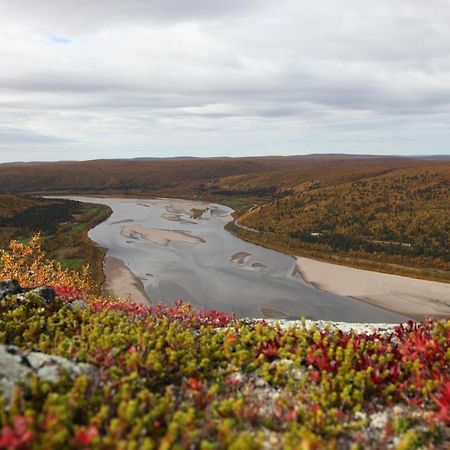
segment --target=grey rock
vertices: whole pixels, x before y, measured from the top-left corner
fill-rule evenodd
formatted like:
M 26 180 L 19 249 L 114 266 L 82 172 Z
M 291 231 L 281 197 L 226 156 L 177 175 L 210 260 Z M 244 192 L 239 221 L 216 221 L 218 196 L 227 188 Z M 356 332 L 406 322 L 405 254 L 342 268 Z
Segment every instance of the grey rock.
M 54 289 L 48 286 L 42 286 L 30 290 L 29 293 L 35 294 L 38 295 L 43 298 L 46 302 L 48 304 L 52 303 L 56 296 Z
M 361 323 L 339 322 L 334 322 L 319 320 L 305 320 L 304 324 L 301 320 L 271 319 L 248 319 L 248 323 L 264 322 L 273 326 L 278 326 L 282 329 L 297 328 L 301 328 L 305 325 L 307 329 L 313 328 L 317 328 L 322 331 L 326 329 L 335 330 L 339 330 L 345 333 L 353 332 L 356 333 L 365 333 L 369 335 L 376 333 L 382 335 L 388 335 L 395 331 L 397 324 L 377 323 Z
M 20 285 L 17 281 L 18 280 L 3 280 L 5 281 L 0 281 L 0 300 L 3 300 L 6 296 L 11 295 L 17 294 L 23 292 L 23 291 Z
M 255 387 L 266 387 L 268 383 L 263 379 L 257 376 L 253 378 L 254 383 Z
M 26 381 L 31 375 L 35 375 L 40 378 L 47 381 L 54 382 L 58 381 L 63 371 L 68 373 L 73 378 L 83 374 L 91 375 L 95 375 L 96 371 L 92 365 L 84 363 L 77 363 L 61 357 L 37 352 L 24 352 L 19 347 L 13 346 L 0 345 L 0 390 L 7 401 L 10 399 L 18 383 Z
M 66 307 L 70 309 L 83 309 L 83 310 L 88 308 L 88 304 L 83 300 L 79 299 L 75 300 L 70 302 L 71 303 L 66 304 Z
M 19 283 L 15 280 L 7 280 L 3 281 L 0 281 L 0 300 L 4 300 L 7 296 L 16 296 L 16 299 L 20 302 L 26 302 L 29 300 L 33 299 L 33 296 L 37 296 L 41 299 L 39 302 L 42 306 L 46 307 L 51 305 L 54 301 L 56 297 L 56 293 L 54 289 L 49 286 L 42 286 L 31 288 L 22 288 Z

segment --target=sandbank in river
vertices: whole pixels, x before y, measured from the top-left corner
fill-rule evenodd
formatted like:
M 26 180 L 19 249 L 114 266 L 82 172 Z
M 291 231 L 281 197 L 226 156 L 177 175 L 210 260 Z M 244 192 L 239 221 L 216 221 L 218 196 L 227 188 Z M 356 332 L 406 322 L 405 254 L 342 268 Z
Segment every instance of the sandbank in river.
M 428 315 L 439 317 L 450 317 L 450 284 L 412 278 L 396 275 L 369 271 L 315 260 L 303 257 L 296 257 L 297 269 L 304 280 L 318 289 L 336 294 L 359 299 L 376 306 L 403 314 L 419 320 Z

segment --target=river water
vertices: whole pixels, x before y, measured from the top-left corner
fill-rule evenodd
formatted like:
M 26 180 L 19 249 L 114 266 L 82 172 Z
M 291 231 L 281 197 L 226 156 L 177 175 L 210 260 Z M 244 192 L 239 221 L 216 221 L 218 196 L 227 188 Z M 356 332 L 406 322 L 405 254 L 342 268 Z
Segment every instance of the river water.
M 357 300 L 321 291 L 305 283 L 295 269 L 295 261 L 292 257 L 241 240 L 224 229 L 224 225 L 231 220 L 231 209 L 223 205 L 172 199 L 130 199 L 70 197 L 74 200 L 108 205 L 114 211 L 110 217 L 89 232 L 89 237 L 99 245 L 107 249 L 107 256 L 118 258 L 141 280 L 152 303 L 164 302 L 169 304 L 180 298 L 197 306 L 236 313 L 237 317 L 265 317 L 276 316 L 297 319 L 303 316 L 307 319 L 355 322 L 398 322 L 406 320 L 404 316 L 384 310 Z M 193 207 L 206 209 L 201 218 L 193 220 L 191 211 Z

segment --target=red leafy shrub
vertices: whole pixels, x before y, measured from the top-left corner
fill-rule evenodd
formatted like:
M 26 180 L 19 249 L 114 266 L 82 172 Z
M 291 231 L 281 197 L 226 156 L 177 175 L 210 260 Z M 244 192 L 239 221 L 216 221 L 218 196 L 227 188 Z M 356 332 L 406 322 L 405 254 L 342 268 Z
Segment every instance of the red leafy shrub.
M 440 420 L 450 425 L 450 380 L 447 380 L 440 390 L 434 397 L 434 399 L 439 408 L 439 411 L 437 415 L 438 420 Z
M 91 425 L 86 429 L 80 429 L 76 431 L 75 435 L 75 439 L 76 443 L 84 447 L 90 445 L 94 438 L 98 436 L 98 431 L 96 427 Z
M 119 311 L 123 313 L 141 318 L 151 317 L 157 319 L 164 317 L 172 321 L 180 321 L 184 325 L 189 327 L 207 325 L 217 327 L 223 327 L 235 320 L 235 315 L 213 310 L 206 310 L 202 308 L 195 308 L 191 305 L 181 300 L 176 301 L 172 306 L 164 304 L 150 305 L 140 305 L 127 301 L 112 301 L 102 298 L 93 300 L 90 304 L 92 312 L 105 310 L 114 311 Z
M 25 417 L 21 416 L 15 416 L 12 426 L 4 426 L 1 432 L 0 443 L 0 448 L 4 449 L 13 450 L 23 450 L 29 448 L 29 444 L 32 442 L 34 435 L 33 431 L 29 429 L 30 420 Z
M 66 301 L 71 301 L 83 298 L 83 292 L 79 289 L 76 288 L 72 286 L 64 285 L 56 285 L 54 284 L 50 286 L 54 289 L 56 294 L 61 300 Z
M 268 360 L 271 361 L 275 359 L 279 356 L 279 343 L 274 340 L 262 342 L 256 352 L 257 356 L 262 355 Z
M 199 391 L 203 389 L 203 385 L 201 381 L 195 378 L 189 378 L 187 384 L 189 388 L 189 389 Z
M 381 398 L 386 397 L 386 387 L 390 385 L 389 397 L 398 401 L 402 400 L 414 406 L 424 406 L 428 401 L 430 393 L 434 392 L 432 397 L 439 410 L 435 415 L 438 420 L 449 423 L 450 419 L 450 369 L 449 365 L 450 345 L 450 330 L 446 330 L 447 339 L 437 338 L 436 329 L 437 323 L 430 319 L 420 323 L 411 322 L 395 327 L 393 334 L 382 336 L 376 333 L 370 335 L 362 333 L 354 335 L 348 333 L 325 331 L 316 334 L 316 338 L 311 340 L 305 361 L 310 368 L 309 377 L 313 382 L 321 383 L 321 371 L 331 375 L 343 372 L 347 360 L 355 372 L 369 372 L 371 385 L 366 392 Z M 330 352 L 330 343 L 335 348 L 345 349 L 339 355 L 336 351 Z

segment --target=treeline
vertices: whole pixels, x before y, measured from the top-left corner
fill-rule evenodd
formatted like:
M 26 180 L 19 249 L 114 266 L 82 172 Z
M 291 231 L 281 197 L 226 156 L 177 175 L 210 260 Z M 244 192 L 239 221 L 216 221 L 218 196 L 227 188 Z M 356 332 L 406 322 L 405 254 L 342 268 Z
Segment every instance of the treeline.
M 22 230 L 21 233 L 30 233 L 38 231 L 44 234 L 54 234 L 59 224 L 63 222 L 73 222 L 73 216 L 79 207 L 78 202 L 74 202 L 67 200 L 63 200 L 58 202 L 53 202 L 31 206 L 6 218 L 0 218 L 0 227 L 13 227 Z
M 342 234 L 322 234 L 318 235 L 302 231 L 288 232 L 289 237 L 294 238 L 306 243 L 325 245 L 335 252 L 340 251 L 348 252 L 353 250 L 370 254 L 383 253 L 389 255 L 397 255 L 413 257 L 415 258 L 423 256 L 427 257 L 440 258 L 446 263 L 450 262 L 450 252 L 449 248 L 444 246 L 428 248 L 421 245 L 414 246 L 410 244 L 385 241 L 372 241 Z
M 0 192 L 9 193 L 42 192 L 115 193 L 135 195 L 140 194 L 190 194 L 202 191 L 202 187 L 213 181 L 226 177 L 254 173 L 270 172 L 277 169 L 287 169 L 294 166 L 300 166 L 306 162 L 300 157 L 284 157 L 268 158 L 219 158 L 184 160 L 104 160 L 80 162 L 66 162 L 0 165 Z
M 0 197 L 0 246 L 5 247 L 11 239 L 23 239 L 39 231 L 45 234 L 55 232 L 58 224 L 65 220 L 70 220 L 74 204 L 67 201 L 61 201 L 30 197 L 32 196 L 2 194 Z

